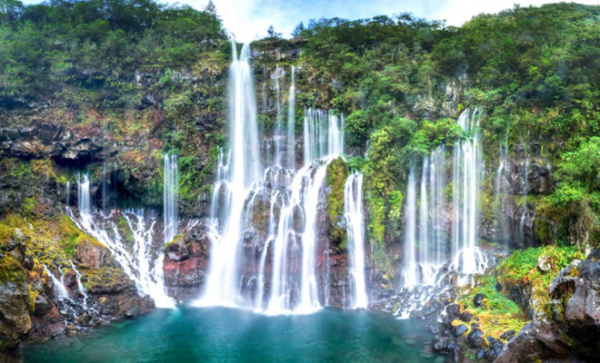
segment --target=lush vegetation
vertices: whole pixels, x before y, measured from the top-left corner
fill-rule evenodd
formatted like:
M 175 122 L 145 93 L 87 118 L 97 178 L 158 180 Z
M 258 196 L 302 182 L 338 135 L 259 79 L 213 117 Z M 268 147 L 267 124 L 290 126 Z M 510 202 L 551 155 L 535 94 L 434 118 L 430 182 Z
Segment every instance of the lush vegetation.
M 452 142 L 460 133 L 451 119 L 468 106 L 481 108 L 486 112 L 483 121 L 485 162 L 495 165 L 499 141 L 507 138 L 510 149 L 524 149 L 530 156 L 533 143 L 540 144 L 541 150 L 536 156 L 552 163 L 559 186 L 553 194 L 530 200 L 538 215 L 548 217 L 560 226 L 554 239 L 579 243 L 597 240 L 598 224 L 597 141 L 589 138 L 600 133 L 599 97 L 600 93 L 599 63 L 600 7 L 564 3 L 532 8 L 516 7 L 496 15 L 479 15 L 460 28 L 446 27 L 440 22 L 418 19 L 406 14 L 392 18 L 384 16 L 353 21 L 335 18 L 312 21 L 307 27 L 299 26 L 294 34 L 304 41 L 301 62 L 313 84 L 297 99 L 323 107 L 339 109 L 348 115 L 346 127 L 349 145 L 364 148 L 369 144 L 369 157 L 363 165 L 371 215 L 369 229 L 372 239 L 381 242 L 386 232 L 396 234 L 408 167 L 435 145 Z

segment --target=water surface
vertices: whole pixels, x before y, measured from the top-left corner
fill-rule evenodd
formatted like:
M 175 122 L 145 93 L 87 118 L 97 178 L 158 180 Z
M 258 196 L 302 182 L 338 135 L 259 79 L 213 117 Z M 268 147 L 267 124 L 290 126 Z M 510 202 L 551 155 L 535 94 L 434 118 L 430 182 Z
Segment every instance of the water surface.
M 363 311 L 342 311 L 335 309 L 326 309 L 310 315 L 266 316 L 242 310 L 222 308 L 193 308 L 183 307 L 176 310 L 156 310 L 149 314 L 133 320 L 124 321 L 93 329 L 91 333 L 81 337 L 74 337 L 23 347 L 25 362 L 190 362 L 410 362 L 422 362 L 443 361 L 442 357 L 425 353 L 424 346 L 432 339 L 421 321 L 398 320 L 389 315 Z

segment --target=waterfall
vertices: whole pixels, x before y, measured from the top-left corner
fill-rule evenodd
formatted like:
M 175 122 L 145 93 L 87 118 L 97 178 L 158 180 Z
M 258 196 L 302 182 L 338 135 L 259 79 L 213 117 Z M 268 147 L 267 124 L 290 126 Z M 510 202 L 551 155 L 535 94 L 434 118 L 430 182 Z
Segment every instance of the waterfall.
M 106 161 L 103 162 L 102 173 L 102 190 L 101 188 L 102 196 L 102 211 L 106 216 L 107 206 L 107 200 L 108 196 L 107 185 Z
M 163 194 L 163 201 L 164 239 L 164 244 L 171 242 L 177 233 L 178 219 L 178 198 L 179 192 L 177 155 L 173 154 L 169 155 L 165 154 L 164 159 L 164 171 Z
M 81 294 L 83 298 L 83 303 L 84 309 L 87 309 L 87 304 L 88 296 L 84 287 L 81 281 L 81 275 L 79 271 L 76 268 L 72 261 L 69 261 L 72 268 L 76 275 L 76 279 L 78 290 Z
M 194 305 L 201 306 L 223 305 L 248 308 L 267 314 L 310 313 L 329 303 L 329 243 L 321 225 L 325 215 L 325 179 L 329 162 L 343 154 L 343 116 L 322 110 L 306 109 L 303 121 L 303 165 L 297 170 L 295 159 L 295 70 L 292 66 L 288 103 L 287 123 L 283 122 L 280 103 L 281 92 L 279 82 L 285 74 L 279 66 L 273 76 L 277 99 L 277 117 L 273 134 L 274 154 L 263 170 L 258 151 L 258 133 L 255 99 L 253 92 L 249 45 L 244 45 L 238 60 L 235 47 L 230 73 L 230 150 L 220 150 L 212 197 L 209 225 L 211 243 L 210 260 L 206 285 L 200 298 Z M 357 284 L 364 286 L 364 252 L 357 252 L 355 260 L 356 277 Z M 362 232 L 355 232 L 357 245 L 362 248 Z M 361 295 L 355 304 L 366 305 L 366 296 Z
M 152 214 L 146 219 L 144 209 L 136 210 L 124 210 L 120 216 L 124 219 L 127 229 L 134 241 L 127 241 L 121 233 L 116 223 L 101 213 L 94 215 L 91 206 L 90 182 L 87 175 L 78 175 L 77 179 L 78 189 L 78 199 L 79 215 L 77 219 L 71 212 L 71 217 L 78 227 L 107 247 L 126 275 L 134 282 L 139 293 L 149 295 L 154 301 L 158 308 L 174 308 L 174 301 L 166 295 L 162 275 L 162 264 L 163 258 L 161 244 L 154 245 L 154 229 L 155 219 Z M 159 250 L 155 257 L 152 250 L 153 246 Z M 133 242 L 132 246 L 128 245 Z
M 303 131 L 304 141 L 304 166 L 309 165 L 317 159 L 329 156 L 335 156 L 342 155 L 344 151 L 344 136 L 342 131 L 344 126 L 344 118 L 335 115 L 322 110 L 309 109 L 305 111 Z
M 417 206 L 416 197 L 416 186 L 414 166 L 411 166 L 408 179 L 408 187 L 406 199 L 405 215 L 404 256 L 403 260 L 404 266 L 402 274 L 403 286 L 408 287 L 413 287 L 418 285 L 418 268 L 416 252 L 416 210 Z
M 287 153 L 288 157 L 287 162 L 287 167 L 290 169 L 295 169 L 295 68 L 293 65 L 291 68 L 291 82 L 289 91 L 288 102 L 288 113 L 287 136 Z
M 240 237 L 243 227 L 243 216 L 245 201 L 261 178 L 262 165 L 258 147 L 258 133 L 256 103 L 253 84 L 253 74 L 250 62 L 251 54 L 249 44 L 244 44 L 238 60 L 235 42 L 232 41 L 232 63 L 230 69 L 229 99 L 230 119 L 230 140 L 231 150 L 226 160 L 221 155 L 218 170 L 218 178 L 213 188 L 213 213 L 211 217 L 214 231 L 211 246 L 211 254 L 205 293 L 201 303 L 211 305 L 235 305 L 239 303 L 238 292 L 239 281 L 237 277 Z
M 284 135 L 282 115 L 281 95 L 280 82 L 280 78 L 284 76 L 284 70 L 277 65 L 275 72 L 271 77 L 274 79 L 276 95 L 276 119 L 275 132 L 273 137 L 274 147 L 275 145 L 274 154 L 274 164 L 281 166 L 282 160 L 282 150 Z
M 525 229 L 527 221 L 529 217 L 528 199 L 529 189 L 529 180 L 530 158 L 529 152 L 527 148 L 528 142 L 527 143 L 521 140 L 521 144 L 523 145 L 525 156 L 525 162 L 522 175 L 521 184 L 523 199 L 521 209 L 522 207 L 521 215 L 519 223 L 519 236 L 521 243 L 525 244 Z M 528 134 L 527 140 L 529 140 L 529 136 Z
M 67 181 L 66 184 L 66 198 L 65 203 L 66 209 L 69 209 L 70 205 L 70 181 Z
M 51 279 L 53 283 L 53 290 L 56 297 L 59 301 L 68 300 L 70 300 L 70 298 L 67 290 L 63 282 L 57 278 L 55 277 L 46 265 L 42 265 L 47 274 Z M 62 271 L 59 270 L 61 274 L 61 277 L 63 277 Z
M 506 250 L 508 250 L 508 244 L 511 237 L 509 219 L 507 214 L 505 211 L 505 199 L 509 191 L 507 187 L 509 178 L 508 159 L 508 133 L 505 137 L 504 143 L 499 140 L 499 161 L 494 180 L 494 189 L 495 193 L 494 204 L 494 225 L 495 237 L 494 239 L 505 245 Z
M 446 184 L 446 159 L 444 147 L 441 145 L 432 150 L 429 155 L 423 158 L 419 183 L 419 192 L 417 192 L 417 172 L 415 163 L 410 166 L 406 199 L 402 283 L 404 287 L 411 288 L 418 286 L 433 286 L 439 283 L 441 267 L 450 262 L 450 268 L 466 275 L 482 272 L 487 264 L 486 257 L 478 248 L 479 194 L 482 175 L 484 167 L 481 154 L 481 146 L 479 126 L 480 112 L 465 110 L 460 116 L 457 122 L 464 130 L 465 136 L 454 144 L 452 160 L 452 219 L 451 240 L 447 239 L 446 212 L 448 206 L 445 195 Z
M 88 177 L 86 174 L 82 175 L 78 174 L 77 176 L 78 198 L 78 206 L 80 214 L 87 216 L 91 216 L 92 213 L 91 208 L 91 201 L 90 182 Z
M 464 130 L 465 136 L 454 144 L 453 157 L 453 190 L 452 209 L 453 213 L 452 236 L 452 250 L 454 258 L 454 267 L 459 271 L 466 274 L 481 272 L 482 268 L 483 257 L 477 248 L 479 213 L 479 201 L 480 183 L 484 167 L 482 159 L 481 146 L 481 133 L 479 129 L 479 122 L 481 114 L 478 109 L 471 113 L 468 108 L 460 116 L 457 122 Z
M 444 262 L 448 253 L 447 242 L 446 223 L 446 198 L 445 194 L 446 184 L 446 158 L 444 145 L 440 145 L 431 151 L 429 167 L 429 208 L 430 222 L 429 229 L 425 226 L 420 227 L 429 230 L 429 239 L 433 245 L 429 248 L 435 250 L 435 257 L 431 259 L 437 267 Z
M 348 246 L 350 267 L 350 271 L 352 286 L 352 308 L 366 308 L 368 304 L 368 297 L 366 287 L 364 241 L 365 231 L 363 211 L 363 197 L 362 193 L 363 175 L 356 171 L 347 178 L 344 189 L 344 213 L 346 221 L 348 240 Z

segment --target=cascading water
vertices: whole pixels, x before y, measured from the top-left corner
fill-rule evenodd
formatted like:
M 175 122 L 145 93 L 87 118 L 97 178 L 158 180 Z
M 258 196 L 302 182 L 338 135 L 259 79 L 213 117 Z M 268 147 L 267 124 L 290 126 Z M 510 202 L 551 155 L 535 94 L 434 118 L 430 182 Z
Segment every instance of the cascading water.
M 449 242 L 447 236 L 447 202 L 445 197 L 446 181 L 446 159 L 444 146 L 438 146 L 423 160 L 419 185 L 419 194 L 417 200 L 417 175 L 415 164 L 411 167 L 409 172 L 405 214 L 405 235 L 402 280 L 402 286 L 408 288 L 419 286 L 433 286 L 439 283 L 441 267 L 450 262 L 450 268 L 466 275 L 482 272 L 487 263 L 485 255 L 477 248 L 479 209 L 478 203 L 481 175 L 484 166 L 482 161 L 479 125 L 480 112 L 476 111 L 472 113 L 466 109 L 456 122 L 464 129 L 465 137 L 455 143 L 453 150 L 452 165 L 452 236 Z
M 481 144 L 481 133 L 479 129 L 479 123 L 481 112 L 476 109 L 472 114 L 468 108 L 460 116 L 457 122 L 464 131 L 465 137 L 455 143 L 453 154 L 453 192 L 452 209 L 453 213 L 452 234 L 452 251 L 454 258 L 453 265 L 460 273 L 471 274 L 482 272 L 486 265 L 484 256 L 477 247 L 479 220 L 479 201 L 480 183 L 484 166 L 482 159 Z
M 41 265 L 45 268 L 44 269 L 47 274 L 51 279 L 53 283 L 53 290 L 56 298 L 60 301 L 66 300 L 70 300 L 70 298 L 67 290 L 63 282 L 54 276 L 54 274 L 50 271 L 46 265 Z M 62 270 L 61 272 L 61 277 L 62 275 Z
M 174 301 L 166 295 L 162 275 L 162 250 L 158 247 L 158 253 L 153 253 L 151 248 L 154 243 L 154 229 L 155 219 L 151 214 L 147 219 L 144 210 L 125 210 L 121 215 L 125 220 L 133 238 L 133 246 L 129 247 L 116 224 L 102 213 L 96 214 L 96 220 L 92 211 L 90 184 L 88 175 L 77 175 L 79 215 L 77 219 L 71 212 L 71 217 L 79 228 L 95 238 L 107 247 L 120 265 L 123 270 L 135 283 L 139 293 L 149 295 L 154 301 L 158 308 L 174 308 Z
M 236 45 L 232 40 L 232 62 L 229 75 L 230 144 L 231 150 L 225 164 L 225 158 L 221 155 L 217 181 L 213 189 L 213 208 L 211 217 L 213 228 L 210 263 L 204 296 L 198 304 L 205 305 L 240 305 L 238 270 L 239 248 L 240 238 L 244 222 L 243 215 L 247 198 L 261 179 L 262 167 L 259 151 L 256 103 L 253 82 L 253 74 L 250 62 L 251 54 L 249 44 L 244 44 L 238 60 Z
M 529 192 L 529 172 L 531 159 L 527 148 L 528 142 L 521 141 L 521 145 L 522 143 L 524 149 L 525 159 L 521 184 L 523 198 L 521 215 L 519 223 L 519 231 L 518 235 L 521 243 L 525 244 L 525 228 L 527 224 L 527 220 L 529 219 L 528 196 Z M 529 141 L 529 134 L 527 138 Z
M 78 289 L 83 299 L 83 305 L 84 309 L 87 309 L 87 304 L 88 296 L 84 287 L 81 281 L 81 275 L 79 271 L 76 268 L 72 261 L 69 261 L 73 271 L 75 272 L 76 276 L 76 281 Z
M 403 286 L 408 287 L 413 287 L 418 285 L 418 267 L 416 251 L 416 246 L 417 242 L 416 237 L 416 211 L 417 207 L 416 194 L 416 186 L 414 166 L 411 166 L 408 179 L 408 184 L 407 199 L 405 211 L 404 257 L 403 261 L 404 263 L 403 274 Z
M 352 285 L 352 308 L 366 308 L 368 304 L 368 298 L 366 286 L 364 241 L 365 233 L 363 210 L 363 197 L 362 193 L 363 175 L 359 173 L 355 172 L 347 178 L 344 189 L 344 213 L 346 221 L 348 240 L 348 247 L 350 263 L 350 273 Z
M 291 68 L 291 82 L 289 91 L 288 102 L 288 113 L 287 136 L 287 167 L 290 169 L 295 169 L 295 102 L 295 68 L 293 65 Z
M 271 164 L 260 174 L 263 169 L 258 154 L 258 128 L 248 45 L 244 45 L 238 60 L 235 45 L 230 74 L 230 150 L 220 152 L 211 205 L 210 229 L 211 247 L 210 265 L 205 290 L 196 305 L 203 306 L 224 305 L 250 308 L 267 314 L 308 313 L 317 310 L 328 301 L 329 274 L 327 269 L 328 243 L 318 225 L 320 213 L 324 210 L 323 186 L 329 162 L 343 153 L 343 118 L 324 111 L 309 109 L 305 111 L 304 126 L 304 164 L 298 171 L 295 166 L 295 89 L 293 68 L 289 96 L 287 126 L 281 119 L 279 108 L 274 135 L 275 148 Z M 278 68 L 275 86 L 278 91 L 279 78 L 284 72 Z M 321 265 L 319 259 L 326 260 Z
M 507 251 L 511 234 L 509 220 L 507 213 L 505 211 L 505 198 L 509 192 L 508 181 L 510 176 L 508 166 L 508 134 L 507 134 L 503 143 L 501 140 L 499 143 L 499 161 L 494 180 L 494 188 L 495 192 L 494 205 L 494 227 L 495 235 L 494 239 L 504 245 Z
M 284 138 L 284 129 L 283 125 L 282 112 L 280 78 L 284 77 L 285 73 L 283 69 L 277 66 L 274 73 L 271 77 L 273 77 L 276 94 L 276 119 L 275 130 L 273 138 L 274 148 L 274 153 L 273 157 L 275 165 L 282 165 L 282 150 Z
M 164 157 L 164 166 L 163 199 L 164 200 L 163 207 L 164 233 L 164 243 L 166 244 L 173 240 L 173 239 L 177 233 L 178 221 L 178 198 L 179 192 L 177 154 L 168 155 L 167 153 Z

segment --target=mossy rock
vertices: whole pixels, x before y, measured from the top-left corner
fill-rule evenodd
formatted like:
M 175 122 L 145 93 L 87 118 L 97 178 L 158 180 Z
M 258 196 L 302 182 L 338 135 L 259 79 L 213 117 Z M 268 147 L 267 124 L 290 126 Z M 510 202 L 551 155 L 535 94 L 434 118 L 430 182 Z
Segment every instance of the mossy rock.
M 344 186 L 349 172 L 345 161 L 341 158 L 337 158 L 330 162 L 327 168 L 326 183 L 330 190 L 327 200 L 327 208 L 330 230 L 329 237 L 333 245 L 344 248 L 346 237 L 346 232 L 344 216 Z
M 82 270 L 82 282 L 87 290 L 94 294 L 116 294 L 128 291 L 134 288 L 134 284 L 126 274 L 121 269 L 113 267 L 102 267 L 98 269 Z

